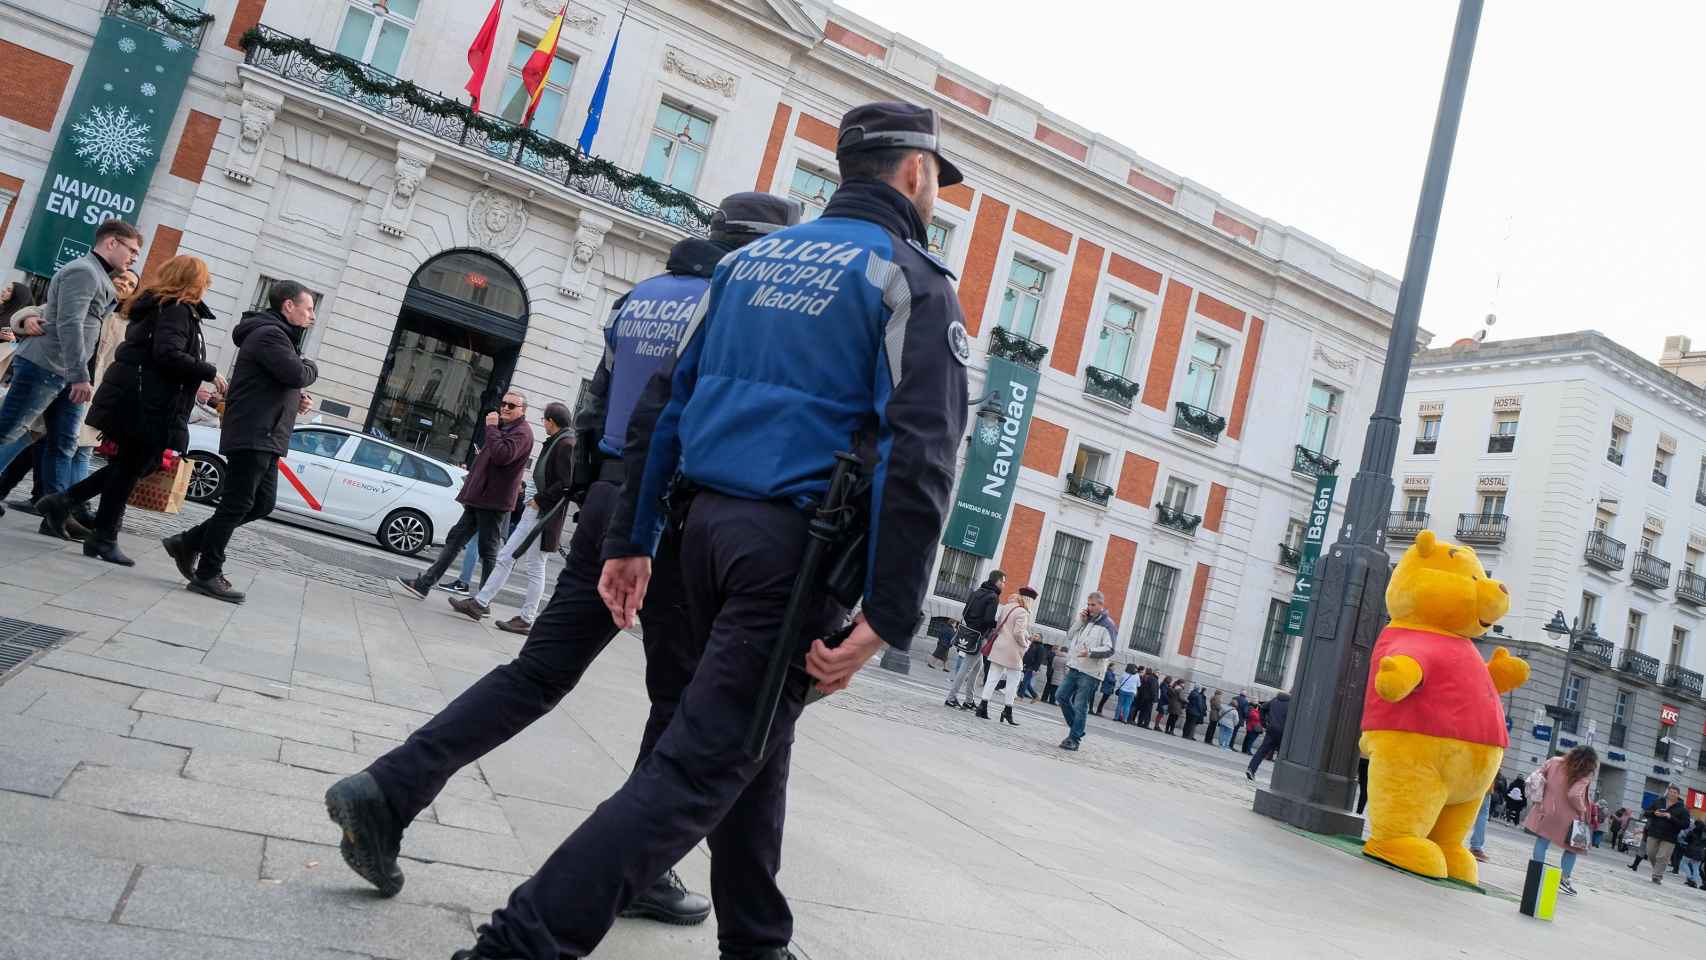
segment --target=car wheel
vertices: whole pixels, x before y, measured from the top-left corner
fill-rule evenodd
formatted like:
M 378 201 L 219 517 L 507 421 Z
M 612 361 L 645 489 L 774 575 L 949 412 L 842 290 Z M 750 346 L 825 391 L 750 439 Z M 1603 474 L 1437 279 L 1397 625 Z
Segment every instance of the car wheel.
M 415 555 L 432 543 L 432 531 L 430 522 L 426 516 L 416 511 L 407 509 L 397 511 L 388 516 L 379 530 L 378 539 L 382 546 L 393 552 L 407 556 Z
M 185 496 L 189 500 L 196 503 L 207 504 L 217 502 L 222 494 L 225 472 L 225 465 L 216 458 L 205 454 L 191 453 L 186 456 L 192 467 Z

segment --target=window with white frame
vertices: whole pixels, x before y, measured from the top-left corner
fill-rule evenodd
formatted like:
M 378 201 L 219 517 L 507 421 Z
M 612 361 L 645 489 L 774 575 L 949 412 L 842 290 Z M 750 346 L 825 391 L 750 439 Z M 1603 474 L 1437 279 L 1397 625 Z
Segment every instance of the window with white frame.
M 1015 256 L 1004 291 L 998 325 L 1010 332 L 1029 339 L 1037 339 L 1040 318 L 1045 300 L 1049 272 L 1041 267 Z
M 1342 405 L 1342 392 L 1315 381 L 1311 385 L 1301 444 L 1307 449 L 1319 453 L 1325 453 Z
M 715 121 L 685 107 L 665 101 L 660 104 L 641 172 L 653 179 L 688 193 L 695 193 Z
M 1278 688 L 1283 686 L 1291 639 L 1284 630 L 1290 604 L 1285 600 L 1271 599 L 1254 679 L 1256 683 Z
M 1174 477 L 1169 479 L 1164 491 L 1163 503 L 1172 510 L 1182 513 L 1190 513 L 1196 490 L 1196 485 L 1180 478 Z
M 1653 473 L 1652 477 L 1653 482 L 1661 486 L 1668 486 L 1668 478 L 1674 454 L 1662 448 L 1656 448 L 1655 452 Z
M 1579 622 L 1584 629 L 1589 625 L 1595 624 L 1600 601 L 1599 596 L 1593 593 L 1584 591 L 1581 597 L 1579 612 Z
M 1418 440 L 1429 441 L 1437 441 L 1440 431 L 1442 416 L 1437 414 L 1425 415 L 1420 418 L 1417 436 Z
M 1633 651 L 1640 651 L 1643 636 L 1645 619 L 1645 613 L 1631 609 L 1628 614 L 1626 625 L 1626 636 L 1625 649 Z
M 1088 446 L 1080 445 L 1074 463 L 1073 474 L 1080 479 L 1098 482 L 1103 482 L 1110 459 L 1107 453 Z
M 1686 663 L 1686 648 L 1689 638 L 1689 631 L 1681 627 L 1673 627 L 1673 632 L 1667 665 L 1671 667 L 1680 667 Z
M 1037 622 L 1063 630 L 1071 627 L 1073 611 L 1077 609 L 1079 597 L 1091 545 L 1090 541 L 1062 532 L 1057 532 L 1037 610 Z
M 1295 550 L 1301 550 L 1306 532 L 1306 524 L 1303 520 L 1291 517 L 1288 521 L 1283 541 L 1285 545 Z
M 945 259 L 950 255 L 953 226 L 940 220 L 933 220 L 926 227 L 928 251 L 939 258 Z
M 1105 308 L 1095 353 L 1090 366 L 1121 377 L 1126 377 L 1132 360 L 1137 333 L 1141 323 L 1142 311 L 1138 307 L 1117 298 L 1110 298 Z
M 352 0 L 347 6 L 335 47 L 336 52 L 390 74 L 396 74 L 419 12 L 420 0 L 393 0 L 378 3 L 367 0 Z
M 1128 645 L 1131 650 L 1157 656 L 1161 654 L 1172 601 L 1179 575 L 1178 569 L 1149 560 L 1142 585 Z
M 1480 495 L 1480 515 L 1485 521 L 1504 515 L 1506 497 L 1505 493 L 1489 493 Z
M 1427 515 L 1428 493 L 1424 492 L 1411 492 L 1406 494 L 1404 513 L 1407 520 L 1422 522 Z
M 1614 462 L 1621 463 L 1628 444 L 1629 431 L 1618 425 L 1614 422 L 1611 429 L 1610 443 L 1608 450 L 1608 458 Z
M 813 220 L 821 216 L 825 207 L 839 185 L 838 178 L 827 172 L 802 163 L 796 166 L 790 186 L 789 196 L 803 205 L 802 222 Z
M 1684 572 L 1690 574 L 1700 574 L 1702 552 L 1689 545 L 1685 550 L 1683 565 Z
M 982 559 L 973 554 L 944 546 L 933 592 L 938 596 L 959 601 L 969 600 L 978 576 L 978 569 Z
M 1223 370 L 1227 349 L 1225 345 L 1209 337 L 1199 336 L 1193 343 L 1187 368 L 1183 402 L 1205 410 L 1212 410 Z

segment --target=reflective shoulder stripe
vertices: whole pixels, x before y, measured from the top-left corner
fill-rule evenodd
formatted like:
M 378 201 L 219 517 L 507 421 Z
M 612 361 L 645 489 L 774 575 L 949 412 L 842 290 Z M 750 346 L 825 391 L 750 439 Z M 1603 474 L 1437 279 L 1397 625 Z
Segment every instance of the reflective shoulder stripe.
M 693 339 L 708 309 L 711 298 L 708 290 L 699 299 L 682 334 L 677 346 L 676 356 L 680 357 L 685 351 L 688 345 Z
M 898 386 L 902 374 L 906 329 L 911 313 L 912 293 L 904 272 L 899 265 L 872 250 L 868 255 L 865 279 L 882 292 L 883 302 L 890 311 L 883 336 L 890 366 L 891 386 Z

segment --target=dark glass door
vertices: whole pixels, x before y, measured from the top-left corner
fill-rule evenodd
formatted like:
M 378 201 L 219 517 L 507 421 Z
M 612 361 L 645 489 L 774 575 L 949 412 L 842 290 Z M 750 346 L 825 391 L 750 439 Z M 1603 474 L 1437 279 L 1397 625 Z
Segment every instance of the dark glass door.
M 368 432 L 451 464 L 465 464 L 470 456 L 470 447 L 485 413 L 495 409 L 499 390 L 508 383 L 520 345 L 404 308 L 369 413 Z

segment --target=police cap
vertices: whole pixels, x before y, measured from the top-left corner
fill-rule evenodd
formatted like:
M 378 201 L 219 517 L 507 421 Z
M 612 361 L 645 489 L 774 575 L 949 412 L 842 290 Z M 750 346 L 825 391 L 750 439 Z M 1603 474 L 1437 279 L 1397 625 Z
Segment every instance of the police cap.
M 760 192 L 741 192 L 726 196 L 713 216 L 710 227 L 712 234 L 742 233 L 768 234 L 798 223 L 802 215 L 802 207 L 797 201 Z
M 839 126 L 836 153 L 838 158 L 866 151 L 892 149 L 919 149 L 933 154 L 939 162 L 938 186 L 950 186 L 961 182 L 964 178 L 959 169 L 942 154 L 939 144 L 939 120 L 934 110 L 902 102 L 871 102 L 855 107 L 844 115 Z

